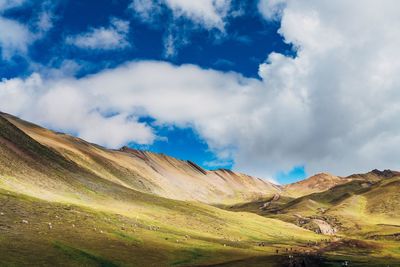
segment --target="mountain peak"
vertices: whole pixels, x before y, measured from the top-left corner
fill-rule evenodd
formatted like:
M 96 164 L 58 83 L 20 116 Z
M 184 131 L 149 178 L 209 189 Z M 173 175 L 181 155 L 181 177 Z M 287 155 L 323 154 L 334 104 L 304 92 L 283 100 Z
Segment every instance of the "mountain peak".
M 387 178 L 391 178 L 397 176 L 399 176 L 400 174 L 400 172 L 391 170 L 390 169 L 386 169 L 382 171 L 378 170 L 379 169 L 375 169 L 371 171 L 370 172 L 370 173 Z

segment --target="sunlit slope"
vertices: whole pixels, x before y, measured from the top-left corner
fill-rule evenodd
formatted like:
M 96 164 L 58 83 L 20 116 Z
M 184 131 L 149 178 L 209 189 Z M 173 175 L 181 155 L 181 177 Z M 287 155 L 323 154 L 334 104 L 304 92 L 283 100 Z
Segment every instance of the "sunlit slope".
M 63 203 L 48 202 L 0 189 L 0 256 L 0 266 L 78 266 L 88 264 L 84 266 L 186 266 L 194 264 L 210 264 L 263 255 L 274 255 L 276 249 L 296 246 L 309 240 L 316 240 L 316 236 L 309 232 L 287 223 L 265 218 L 252 214 L 227 212 L 204 205 L 192 204 L 165 199 L 160 199 L 140 210 L 135 209 L 117 212 L 101 211 L 101 207 L 91 208 Z M 259 247 L 259 242 L 265 242 L 269 246 Z
M 78 166 L 95 175 L 116 184 L 143 192 L 151 193 L 170 198 L 184 200 L 196 200 L 208 203 L 236 203 L 251 200 L 281 192 L 281 188 L 264 180 L 227 170 L 207 171 L 191 162 L 179 160 L 165 155 L 129 149 L 124 147 L 119 150 L 108 150 L 96 145 L 88 143 L 80 139 L 68 135 L 56 133 L 8 115 L 3 114 L 5 118 L 39 143 L 51 148 Z
M 331 216 L 335 216 L 341 218 L 342 226 L 345 231 L 364 235 L 371 236 L 375 233 L 377 235 L 385 235 L 390 228 L 392 233 L 400 236 L 400 177 L 396 177 L 382 180 L 368 188 L 366 188 L 357 194 L 354 194 L 345 199 L 329 209 L 326 213 Z
M 209 264 L 262 255 L 273 255 L 276 249 L 303 244 L 308 241 L 320 238 L 311 232 L 278 220 L 265 218 L 254 214 L 229 212 L 200 203 L 173 200 L 138 191 L 128 184 L 129 180 L 123 181 L 99 175 L 102 170 L 93 171 L 50 147 L 36 141 L 5 119 L 0 116 L 0 256 L 0 265 L 4 266 L 76 266 L 80 264 L 91 266 L 183 266 L 194 264 Z M 82 145 L 101 152 L 119 155 L 128 158 L 130 154 L 125 152 L 110 152 L 82 141 Z M 265 242 L 269 247 L 258 247 L 259 242 Z

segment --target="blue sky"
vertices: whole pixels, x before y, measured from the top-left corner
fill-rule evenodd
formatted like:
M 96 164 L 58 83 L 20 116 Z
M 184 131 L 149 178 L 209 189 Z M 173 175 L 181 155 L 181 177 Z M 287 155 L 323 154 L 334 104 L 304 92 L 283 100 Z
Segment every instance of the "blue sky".
M 238 0 L 209 0 L 197 1 L 175 0 L 98 0 L 94 1 L 50 0 L 9 0 L 0 2 L 0 109 L 49 128 L 70 133 L 87 140 L 111 148 L 128 145 L 194 161 L 206 168 L 227 168 L 283 183 L 295 181 L 318 172 L 330 172 L 342 176 L 372 169 L 400 168 L 398 151 L 400 126 L 391 122 L 398 120 L 400 66 L 397 59 L 400 45 L 398 7 L 397 1 L 352 1 Z
M 240 73 L 247 77 L 259 78 L 258 73 L 258 67 L 265 59 L 268 54 L 274 51 L 289 55 L 294 54 L 292 47 L 284 42 L 278 33 L 279 23 L 275 21 L 269 22 L 265 21 L 257 9 L 258 1 L 249 1 L 245 3 L 232 3 L 241 14 L 228 20 L 224 32 L 209 31 L 200 27 L 190 26 L 188 33 L 178 33 L 190 23 L 189 19 L 183 18 L 179 21 L 176 31 L 180 38 L 185 39 L 185 44 L 179 44 L 177 50 L 173 56 L 165 56 L 164 38 L 166 34 L 165 23 L 171 15 L 171 11 L 164 7 L 164 12 L 156 23 L 151 24 L 144 22 L 135 14 L 135 10 L 128 8 L 132 1 L 120 1 L 97 0 L 95 1 L 60 1 L 51 4 L 52 28 L 46 33 L 45 37 L 34 43 L 30 48 L 27 57 L 20 57 L 16 54 L 9 63 L 0 68 L 0 75 L 5 78 L 11 78 L 23 74 L 28 75 L 33 71 L 28 61 L 32 60 L 41 65 L 53 68 L 59 68 L 68 60 L 84 65 L 74 75 L 78 77 L 83 77 L 107 68 L 111 68 L 128 61 L 137 60 L 161 60 L 170 62 L 177 65 L 184 64 L 193 64 L 206 69 L 214 69 L 226 72 L 232 71 Z M 161 138 L 150 145 L 141 145 L 131 142 L 129 146 L 167 154 L 182 159 L 189 159 L 206 168 L 232 168 L 233 160 L 218 161 L 214 153 L 210 151 L 206 143 L 191 128 L 167 127 L 157 127 L 156 132 Z M 82 49 L 78 47 L 65 45 L 66 36 L 77 35 L 94 28 L 107 27 L 110 23 L 110 17 L 129 22 L 130 28 L 126 35 L 126 41 L 130 44 L 125 49 L 93 50 Z M 43 8 L 43 3 L 39 1 L 33 1 L 28 4 L 7 10 L 5 17 L 28 23 L 36 18 Z M 277 177 L 282 182 L 304 178 L 305 174 L 303 175 L 288 173 L 284 176 L 280 172 Z
M 104 68 L 116 66 L 127 61 L 148 59 L 155 60 L 166 60 L 175 64 L 193 64 L 206 68 L 211 68 L 224 71 L 235 71 L 249 77 L 258 77 L 258 66 L 265 61 L 266 56 L 273 51 L 288 54 L 294 54 L 292 46 L 284 43 L 281 36 L 277 33 L 279 22 L 266 22 L 256 8 L 258 1 L 248 1 L 244 4 L 239 2 L 233 6 L 241 4 L 238 8 L 242 14 L 231 18 L 227 21 L 224 33 L 213 31 L 190 25 L 190 21 L 184 18 L 177 22 L 177 33 L 185 35 L 178 38 L 186 39 L 174 56 L 170 57 L 165 57 L 163 39 L 166 33 L 165 24 L 172 12 L 165 7 L 165 13 L 160 20 L 150 24 L 143 21 L 135 15 L 135 10 L 128 8 L 132 1 L 128 0 L 109 1 L 105 0 L 93 1 L 65 1 L 60 0 L 51 2 L 52 21 L 53 25 L 43 38 L 33 44 L 29 50 L 29 59 L 46 66 L 59 67 L 62 62 L 69 59 L 83 63 L 87 66 L 76 75 L 85 75 L 96 72 Z M 100 50 L 92 51 L 71 46 L 65 45 L 66 36 L 79 34 L 87 31 L 91 28 L 107 27 L 113 17 L 130 23 L 130 28 L 126 38 L 130 45 L 125 49 L 104 51 Z M 43 1 L 32 1 L 25 5 L 10 9 L 5 12 L 5 17 L 28 23 L 36 18 L 43 7 Z M 0 74 L 4 77 L 20 76 L 21 72 L 30 73 L 29 64 L 16 55 L 13 59 L 13 63 L 3 67 Z M 184 30 L 188 33 L 178 33 Z

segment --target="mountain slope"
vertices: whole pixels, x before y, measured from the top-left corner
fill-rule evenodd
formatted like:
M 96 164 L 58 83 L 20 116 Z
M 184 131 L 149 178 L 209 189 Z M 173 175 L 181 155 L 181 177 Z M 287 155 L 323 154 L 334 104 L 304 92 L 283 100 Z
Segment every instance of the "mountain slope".
M 135 190 L 130 177 L 118 177 L 113 173 L 104 174 L 116 167 L 113 163 L 101 169 L 104 158 L 114 156 L 128 160 L 133 159 L 138 162 L 142 162 L 135 156 L 131 156 L 131 152 L 110 151 L 61 134 L 63 143 L 56 139 L 52 141 L 61 146 L 75 141 L 80 144 L 66 149 L 81 149 L 86 147 L 86 151 L 96 151 L 97 155 L 105 155 L 100 161 L 90 160 L 73 161 L 80 150 L 66 158 L 67 152 L 62 153 L 35 140 L 6 119 L 0 116 L 0 256 L 0 266 L 184 266 L 216 264 L 231 260 L 270 255 L 274 256 L 275 250 L 302 245 L 309 240 L 320 240 L 315 234 L 288 223 L 247 213 L 233 213 L 200 203 L 178 201 Z M 241 183 L 241 179 L 247 181 L 248 177 L 238 177 L 232 177 L 230 183 Z M 49 137 L 57 134 L 41 128 L 31 128 L 37 131 L 47 133 Z M 266 247 L 257 246 L 261 241 L 274 245 Z M 100 168 L 91 170 L 85 163 L 90 163 Z M 115 170 L 118 174 L 122 169 Z M 80 156 L 93 155 L 89 153 Z
M 400 176 L 395 176 L 391 178 L 381 179 L 375 182 L 359 179 L 335 186 L 323 192 L 315 193 L 298 198 L 283 204 L 262 214 L 268 217 L 277 218 L 290 222 L 309 229 L 318 230 L 318 226 L 309 225 L 316 219 L 324 221 L 328 223 L 338 231 L 350 236 L 367 238 L 373 236 L 384 236 L 399 235 L 400 223 L 400 214 L 399 210 L 400 204 Z
M 167 156 L 125 148 L 118 150 L 108 150 L 80 139 L 50 131 L 8 115 L 0 115 L 0 256 L 0 266 L 208 266 L 218 264 L 225 266 L 287 266 L 288 251 L 305 251 L 296 255 L 300 259 L 313 260 L 308 253 L 319 254 L 323 249 L 330 258 L 324 262 L 335 263 L 338 258 L 355 257 L 361 266 L 368 266 L 364 260 L 372 257 L 378 262 L 391 265 L 399 259 L 395 241 L 398 231 L 398 177 L 371 182 L 362 179 L 333 187 L 329 190 L 295 199 L 285 196 L 282 188 L 252 177 L 225 170 L 207 171 L 190 162 L 181 161 Z M 340 234 L 365 237 L 369 241 L 343 241 L 338 237 L 332 240 L 332 245 L 318 242 L 326 238 L 302 228 L 314 229 L 311 224 L 318 224 L 328 230 L 331 221 L 325 218 L 337 218 L 342 228 Z M 262 197 L 263 212 L 279 211 L 261 216 L 250 213 L 226 211 L 200 202 L 225 204 L 241 202 Z M 307 227 L 301 228 L 291 223 L 297 223 L 296 216 L 315 216 Z M 303 200 L 315 205 L 310 209 L 304 209 Z M 322 190 L 320 186 L 309 183 L 311 190 Z M 169 198 L 195 200 L 187 202 Z M 375 220 L 365 220 L 371 215 L 375 216 Z M 246 209 L 247 205 L 237 206 Z M 270 207 L 264 202 L 271 202 Z M 315 245 L 310 248 L 310 241 Z
M 182 200 L 195 200 L 207 203 L 233 203 L 247 201 L 281 192 L 280 187 L 264 180 L 226 170 L 206 171 L 192 162 L 179 160 L 165 155 L 130 149 L 126 147 L 117 150 L 109 150 L 68 135 L 56 133 L 24 121 L 4 113 L 2 116 L 33 139 L 43 145 L 52 149 L 83 169 L 113 183 L 119 184 L 125 187 L 170 198 Z

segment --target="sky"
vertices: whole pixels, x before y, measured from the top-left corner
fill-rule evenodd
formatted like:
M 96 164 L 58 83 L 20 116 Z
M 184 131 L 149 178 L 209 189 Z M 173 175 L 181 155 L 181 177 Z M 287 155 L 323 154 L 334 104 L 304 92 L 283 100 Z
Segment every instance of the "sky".
M 127 145 L 194 161 L 206 169 L 228 168 L 283 184 L 299 180 L 319 172 L 328 172 L 342 176 L 376 169 L 399 169 L 400 120 L 400 31 L 400 2 L 393 0 L 372 1 L 286 0 L 201 0 L 197 1 L 175 0 L 92 0 L 83 1 L 61 0 L 0 0 L 0 110 L 58 131 L 66 132 L 109 148 L 117 148 Z

